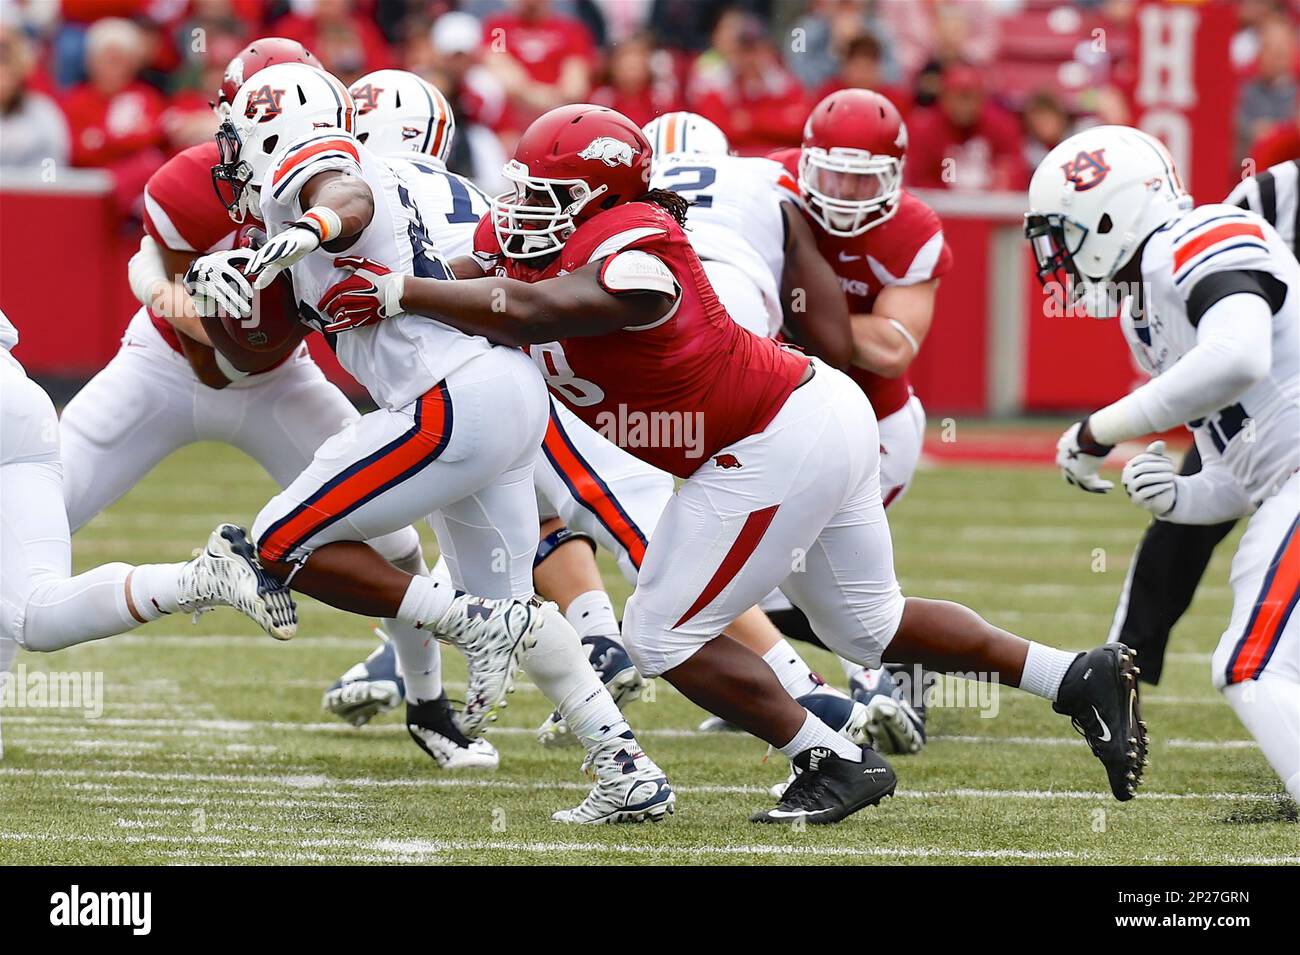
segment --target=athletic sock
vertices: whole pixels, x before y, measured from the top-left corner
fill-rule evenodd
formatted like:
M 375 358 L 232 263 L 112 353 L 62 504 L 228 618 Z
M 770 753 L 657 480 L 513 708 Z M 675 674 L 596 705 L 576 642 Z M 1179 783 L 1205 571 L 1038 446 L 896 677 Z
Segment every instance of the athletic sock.
M 790 741 L 779 749 L 788 758 L 792 759 L 800 753 L 813 747 L 827 747 L 841 757 L 856 762 L 861 762 L 861 749 L 835 732 L 826 724 L 809 712 L 801 728 Z
M 186 565 L 182 563 L 168 564 L 138 565 L 131 570 L 127 579 L 132 603 L 139 618 L 146 622 L 158 619 L 164 615 L 179 611 L 179 584 L 181 571 Z
M 1057 699 L 1060 686 L 1068 670 L 1079 654 L 1075 652 L 1063 651 L 1034 642 L 1030 643 L 1019 686 L 1022 690 L 1052 701 Z
M 763 654 L 763 659 L 774 672 L 788 694 L 792 697 L 797 698 L 815 691 L 822 685 L 822 681 L 815 677 L 808 665 L 784 638 Z
M 535 631 L 536 645 L 522 656 L 522 664 L 529 677 L 561 714 L 571 732 L 590 750 L 597 743 L 630 731 L 630 727 L 589 663 L 575 630 L 550 603 L 543 608 L 543 624 Z
M 611 601 L 607 593 L 599 588 L 584 593 L 573 599 L 564 612 L 564 617 L 572 626 L 580 639 L 593 635 L 598 635 L 618 639 L 620 631 Z
M 414 576 L 403 599 L 390 633 L 406 685 L 407 700 L 424 701 L 436 699 L 442 694 L 440 651 L 435 634 L 420 628 L 425 624 L 438 619 L 449 609 L 455 597 L 455 589 L 442 563 L 428 576 Z
M 411 623 L 395 618 L 383 618 L 382 623 L 393 645 L 398 658 L 397 671 L 405 682 L 407 698 L 413 701 L 431 701 L 441 696 L 443 692 L 441 673 L 441 647 L 432 634 L 416 627 Z M 418 548 L 405 558 L 391 561 L 397 568 L 411 574 L 417 579 L 428 579 L 431 575 Z M 440 580 L 444 587 L 450 587 L 450 577 L 444 562 L 440 561 Z M 411 665 L 419 668 L 408 671 L 406 661 L 411 661 Z
M 860 673 L 867 669 L 860 664 L 854 662 L 842 657 L 836 657 L 839 662 L 846 677 L 851 681 Z

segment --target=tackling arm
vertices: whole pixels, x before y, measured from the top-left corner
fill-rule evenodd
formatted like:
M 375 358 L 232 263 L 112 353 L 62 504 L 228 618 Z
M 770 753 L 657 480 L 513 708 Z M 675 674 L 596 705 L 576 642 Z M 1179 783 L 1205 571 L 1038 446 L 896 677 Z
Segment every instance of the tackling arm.
M 787 237 L 782 278 L 781 297 L 785 323 L 810 352 L 840 370 L 848 367 L 853 350 L 847 303 L 838 278 L 817 248 L 815 239 L 801 212 L 791 203 L 784 201 L 781 205 L 786 225 Z

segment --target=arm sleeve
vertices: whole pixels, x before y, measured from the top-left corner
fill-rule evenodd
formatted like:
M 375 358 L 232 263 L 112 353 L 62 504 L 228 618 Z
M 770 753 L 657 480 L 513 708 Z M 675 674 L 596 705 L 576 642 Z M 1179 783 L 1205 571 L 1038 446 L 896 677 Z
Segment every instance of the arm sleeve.
M 1109 445 L 1167 429 L 1210 414 L 1236 401 L 1242 393 L 1267 374 L 1271 363 L 1272 313 L 1267 299 L 1251 292 L 1238 292 L 1219 299 L 1201 315 L 1197 328 L 1197 344 L 1167 371 L 1123 398 L 1090 416 L 1090 429 L 1098 443 Z
M 1202 525 L 1211 525 L 1246 516 L 1253 508 L 1250 498 L 1233 473 L 1215 458 L 1204 460 L 1202 470 L 1191 476 L 1179 476 L 1174 479 L 1177 490 L 1174 507 L 1161 519 L 1170 523 Z

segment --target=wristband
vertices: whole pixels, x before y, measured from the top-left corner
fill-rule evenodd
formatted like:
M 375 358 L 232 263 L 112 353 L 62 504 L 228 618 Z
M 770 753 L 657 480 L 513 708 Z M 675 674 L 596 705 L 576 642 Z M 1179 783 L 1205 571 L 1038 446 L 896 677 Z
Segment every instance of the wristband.
M 336 211 L 327 206 L 317 205 L 308 210 L 293 225 L 308 229 L 316 233 L 321 242 L 324 243 L 338 237 L 341 232 L 342 226 L 341 218 Z
M 919 351 L 919 344 L 915 338 L 901 322 L 890 317 L 887 322 L 896 329 L 904 338 L 910 346 L 914 357 Z

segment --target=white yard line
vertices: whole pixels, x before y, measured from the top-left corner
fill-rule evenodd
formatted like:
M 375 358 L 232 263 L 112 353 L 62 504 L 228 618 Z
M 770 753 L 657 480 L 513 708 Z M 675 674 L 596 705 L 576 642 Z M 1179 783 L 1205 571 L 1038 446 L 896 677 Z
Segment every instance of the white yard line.
M 161 783 L 253 784 L 310 792 L 330 792 L 348 789 L 466 789 L 522 791 L 587 791 L 591 784 L 584 782 L 519 782 L 487 776 L 473 777 L 468 776 L 386 779 L 364 777 L 338 778 L 310 772 L 275 774 L 186 773 L 125 770 L 32 769 L 0 766 L 0 777 L 28 777 Z M 905 798 L 940 799 L 1040 800 L 1110 800 L 1110 795 L 1099 792 L 1068 790 L 947 788 L 904 790 L 897 794 Z M 1186 793 L 1142 791 L 1141 798 L 1148 801 L 1272 802 L 1278 798 L 1270 794 L 1221 792 Z M 768 790 L 763 786 L 723 785 L 706 784 L 674 787 L 681 794 L 763 794 Z

